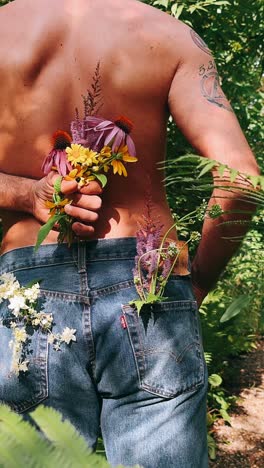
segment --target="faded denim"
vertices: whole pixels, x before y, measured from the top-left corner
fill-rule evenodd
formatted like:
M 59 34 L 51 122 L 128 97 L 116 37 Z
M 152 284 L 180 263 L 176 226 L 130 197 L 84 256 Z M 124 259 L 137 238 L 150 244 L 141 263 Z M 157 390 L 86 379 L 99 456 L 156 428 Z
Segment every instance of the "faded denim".
M 40 247 L 37 253 L 30 247 L 14 250 L 3 255 L 0 261 L 0 274 L 12 271 L 23 286 L 32 280 L 41 280 L 41 304 L 43 309 L 54 316 L 53 332 L 58 333 L 67 327 L 76 329 L 77 342 L 66 345 L 57 353 L 47 341 L 47 334 L 32 330 L 29 359 L 30 363 L 29 373 L 17 377 L 10 373 L 12 353 L 8 345 L 11 338 L 10 315 L 6 302 L 0 303 L 0 400 L 10 405 L 15 411 L 27 414 L 38 404 L 54 407 L 70 420 L 86 439 L 90 447 L 94 448 L 101 428 L 109 462 L 114 466 L 120 463 L 130 466 L 138 463 L 145 468 L 204 468 L 208 467 L 206 436 L 206 396 L 207 378 L 200 333 L 198 313 L 192 290 L 190 276 L 172 276 L 165 291 L 167 301 L 143 310 L 140 316 L 128 303 L 137 297 L 132 275 L 136 250 L 134 238 L 115 239 L 81 242 L 68 248 L 64 245 L 47 245 Z

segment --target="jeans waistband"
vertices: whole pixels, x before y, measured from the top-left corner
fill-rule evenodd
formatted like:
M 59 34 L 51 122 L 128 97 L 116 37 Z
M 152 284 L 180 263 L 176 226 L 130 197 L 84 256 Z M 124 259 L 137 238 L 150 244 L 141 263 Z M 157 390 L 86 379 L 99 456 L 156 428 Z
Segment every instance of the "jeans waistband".
M 15 249 L 0 256 L 0 274 L 9 270 L 13 271 L 17 269 L 50 264 L 51 265 L 74 263 L 78 263 L 80 271 L 84 268 L 87 261 L 93 261 L 106 259 L 133 259 L 136 254 L 136 237 L 121 238 L 101 239 L 89 241 L 80 241 L 69 247 L 65 244 L 48 244 L 40 246 L 36 252 L 33 246 Z

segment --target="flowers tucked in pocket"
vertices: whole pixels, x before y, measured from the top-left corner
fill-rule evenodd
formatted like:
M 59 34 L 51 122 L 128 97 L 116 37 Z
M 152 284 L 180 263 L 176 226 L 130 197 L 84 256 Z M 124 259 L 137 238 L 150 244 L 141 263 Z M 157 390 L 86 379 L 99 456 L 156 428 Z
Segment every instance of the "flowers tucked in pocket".
M 205 382 L 205 366 L 199 330 L 196 302 L 187 300 L 145 304 L 139 317 L 135 307 L 128 304 L 122 307 L 138 373 L 141 388 L 151 393 L 167 398 L 171 398 L 188 391 L 194 390 Z
M 0 304 L 4 301 L 8 301 L 7 312 L 2 319 L 2 324 L 12 331 L 12 337 L 9 341 L 8 345 L 12 352 L 12 360 L 10 370 L 17 375 L 22 372 L 24 373 L 28 371 L 30 361 L 28 357 L 32 351 L 30 346 L 32 339 L 35 330 L 39 330 L 44 334 L 49 335 L 48 342 L 54 344 L 54 349 L 59 350 L 62 343 L 68 344 L 72 341 L 76 341 L 75 330 L 66 327 L 61 334 L 52 334 L 53 317 L 51 313 L 45 313 L 39 309 L 38 299 L 40 294 L 39 282 L 33 282 L 24 287 L 20 285 L 15 276 L 11 273 L 5 273 L 0 276 Z

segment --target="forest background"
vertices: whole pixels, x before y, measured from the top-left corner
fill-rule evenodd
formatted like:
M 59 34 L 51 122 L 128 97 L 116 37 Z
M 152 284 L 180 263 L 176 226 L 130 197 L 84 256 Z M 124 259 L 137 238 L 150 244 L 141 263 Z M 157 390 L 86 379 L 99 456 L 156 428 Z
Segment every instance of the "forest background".
M 262 173 L 264 172 L 263 143 L 264 130 L 263 125 L 263 98 L 264 92 L 263 83 L 263 48 L 264 4 L 262 0 L 184 0 L 180 1 L 168 0 L 145 0 L 146 3 L 160 9 L 190 25 L 203 39 L 212 51 L 217 65 L 222 86 L 237 116 L 241 126 L 256 157 Z M 210 293 L 200 309 L 206 358 L 209 370 L 208 422 L 209 428 L 217 418 L 221 417 L 229 422 L 228 411 L 235 399 L 228 391 L 228 383 L 232 378 L 232 361 L 234 357 L 252 350 L 263 333 L 264 327 L 264 204 L 262 203 L 249 231 L 236 255 L 231 261 L 219 280 L 214 290 Z M 168 189 L 167 190 L 170 206 L 173 212 L 181 215 L 192 211 L 204 198 L 208 199 L 208 194 L 201 188 L 207 184 L 198 181 L 197 177 L 198 173 L 193 164 L 189 166 L 176 159 L 183 155 L 196 153 L 173 123 L 169 121 L 167 155 L 169 163 L 167 174 Z M 222 321 L 223 314 L 228 320 Z M 201 225 L 194 228 L 201 229 Z
M 263 172 L 264 172 L 263 149 L 264 128 L 261 122 L 264 114 L 263 107 L 263 48 L 264 4 L 262 0 L 184 0 L 180 1 L 168 0 L 147 0 L 143 2 L 162 10 L 193 27 L 213 52 L 223 88 L 234 109 L 243 130 Z M 236 256 L 232 259 L 215 288 L 208 296 L 201 308 L 201 314 L 205 351 L 210 376 L 208 425 L 211 426 L 215 419 L 221 417 L 229 421 L 228 410 L 234 399 L 227 391 L 234 356 L 247 352 L 254 348 L 264 329 L 263 307 L 264 303 L 264 206 L 262 205 L 254 219 L 252 226 L 245 238 Z M 201 183 L 197 184 L 197 170 L 194 164 L 187 165 L 180 163 L 174 164 L 178 157 L 195 152 L 170 120 L 168 126 L 168 142 L 167 153 L 170 164 L 167 170 L 168 198 L 172 212 L 184 214 L 192 211 L 208 194 L 203 191 Z M 220 317 L 228 310 L 229 319 L 223 322 Z M 0 1 L 1 6 L 9 1 Z

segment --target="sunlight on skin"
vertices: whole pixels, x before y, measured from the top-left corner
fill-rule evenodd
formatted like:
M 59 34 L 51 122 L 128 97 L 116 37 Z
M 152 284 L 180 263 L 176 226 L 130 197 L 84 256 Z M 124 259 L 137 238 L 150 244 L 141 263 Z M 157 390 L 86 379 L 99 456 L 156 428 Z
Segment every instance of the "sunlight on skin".
M 17 121 L 15 116 L 14 113 L 11 112 L 11 109 L 9 109 L 6 107 L 1 110 L 1 114 L 0 123 L 1 129 L 12 131 L 16 126 L 16 121 Z M 1 135 L 3 135 L 3 133 L 1 130 Z

